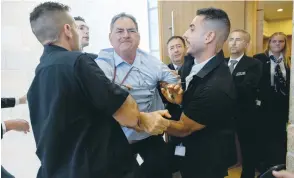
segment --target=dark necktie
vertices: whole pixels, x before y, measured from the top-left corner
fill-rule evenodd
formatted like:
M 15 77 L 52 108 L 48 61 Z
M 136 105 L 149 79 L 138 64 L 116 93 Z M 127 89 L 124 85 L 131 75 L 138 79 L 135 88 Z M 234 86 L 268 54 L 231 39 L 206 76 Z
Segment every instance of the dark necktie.
M 281 58 L 277 59 L 272 55 L 271 54 L 270 59 L 276 64 L 275 68 L 274 81 L 274 88 L 276 92 L 280 92 L 281 94 L 286 95 L 286 81 L 281 70 L 280 65 L 280 64 L 283 59 Z

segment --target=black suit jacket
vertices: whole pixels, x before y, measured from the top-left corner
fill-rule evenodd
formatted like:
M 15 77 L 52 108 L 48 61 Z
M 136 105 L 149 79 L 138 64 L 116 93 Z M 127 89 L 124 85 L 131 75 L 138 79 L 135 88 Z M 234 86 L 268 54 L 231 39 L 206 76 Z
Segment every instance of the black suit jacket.
M 255 112 L 256 110 L 256 103 L 258 86 L 262 75 L 262 63 L 258 60 L 244 55 L 237 64 L 232 74 L 234 82 L 236 88 L 237 98 L 236 114 L 238 126 L 239 125 L 243 127 L 248 126 L 253 126 L 254 124 L 254 119 L 253 119 L 256 114 Z M 229 59 L 229 58 L 225 59 L 228 63 Z
M 169 65 L 168 63 L 168 67 L 172 70 L 175 70 L 174 66 L 171 62 Z
M 165 99 L 166 107 L 166 108 L 170 113 L 172 116 L 172 118 L 170 119 L 175 120 L 179 120 L 181 114 L 181 110 L 180 105 L 174 104 L 167 101 L 166 101 L 167 100 L 163 97 Z M 171 63 L 169 65 L 168 63 L 168 67 L 172 70 L 176 70 L 175 69 L 172 63 Z
M 276 128 L 278 124 L 279 125 L 284 128 L 285 125 L 288 119 L 289 105 L 289 98 L 290 76 L 290 69 L 289 67 L 285 65 L 286 73 L 286 78 L 287 92 L 286 90 L 287 95 L 285 96 L 279 93 L 275 92 L 273 87 L 271 85 L 271 62 L 268 54 L 264 53 L 260 53 L 253 56 L 255 58 L 262 62 L 263 71 L 261 80 L 260 81 L 259 85 L 258 98 L 261 102 L 261 104 L 259 108 L 259 111 L 261 122 L 267 122 L 267 128 L 271 129 L 270 133 L 271 132 L 278 129 L 273 129 Z
M 1 108 L 5 108 L 14 107 L 15 105 L 15 100 L 16 102 L 15 98 L 1 98 Z

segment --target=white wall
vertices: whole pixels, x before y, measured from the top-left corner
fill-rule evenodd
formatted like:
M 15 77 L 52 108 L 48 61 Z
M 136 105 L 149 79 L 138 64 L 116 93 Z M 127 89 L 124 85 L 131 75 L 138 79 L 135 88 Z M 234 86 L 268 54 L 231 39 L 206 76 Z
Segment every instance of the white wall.
M 36 5 L 45 0 L 1 0 L 1 34 L 2 38 L 1 45 L 1 97 L 14 96 L 21 96 L 26 93 L 34 76 L 34 70 L 38 62 L 43 49 L 33 35 L 30 28 L 29 21 L 29 14 Z M 71 7 L 73 16 L 80 16 L 84 17 L 90 27 L 90 46 L 84 49 L 88 52 L 98 53 L 100 49 L 110 47 L 108 39 L 109 27 L 112 16 L 118 13 L 123 12 L 130 13 L 136 17 L 139 25 L 139 30 L 141 34 L 141 41 L 140 48 L 149 52 L 148 16 L 147 5 L 147 0 L 64 0 L 59 2 L 65 3 Z M 32 132 L 27 135 L 20 133 L 11 132 L 6 133 L 1 143 L 2 165 L 14 175 L 18 178 L 31 178 L 36 177 L 37 170 L 39 166 L 39 161 L 35 155 L 35 144 Z M 14 118 L 22 118 L 29 121 L 29 113 L 26 105 L 10 109 L 2 109 L 1 115 L 3 120 Z

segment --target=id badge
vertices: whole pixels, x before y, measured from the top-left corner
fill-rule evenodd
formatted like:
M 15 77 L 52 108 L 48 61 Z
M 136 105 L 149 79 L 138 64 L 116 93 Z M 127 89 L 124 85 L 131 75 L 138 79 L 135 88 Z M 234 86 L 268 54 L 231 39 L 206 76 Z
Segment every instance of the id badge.
M 175 151 L 175 155 L 180 156 L 185 156 L 186 148 L 186 147 L 182 145 L 182 142 L 180 145 L 176 146 Z
M 139 165 L 140 167 L 142 163 L 143 164 L 144 161 L 140 155 L 141 154 L 137 154 L 137 155 L 136 159 Z
M 257 106 L 261 106 L 261 101 L 260 100 L 256 100 L 256 104 Z

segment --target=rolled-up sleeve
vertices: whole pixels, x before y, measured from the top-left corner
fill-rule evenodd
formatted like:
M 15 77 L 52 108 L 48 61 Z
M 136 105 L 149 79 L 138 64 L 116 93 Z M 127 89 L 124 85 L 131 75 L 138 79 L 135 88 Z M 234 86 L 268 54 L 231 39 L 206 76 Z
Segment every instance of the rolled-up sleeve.
M 75 74 L 80 85 L 85 94 L 89 98 L 89 102 L 91 102 L 100 110 L 106 111 L 108 114 L 112 115 L 119 109 L 126 99 L 129 93 L 120 88 L 119 86 L 113 83 L 107 78 L 102 70 L 98 66 L 95 61 L 85 55 L 81 55 L 75 64 Z

